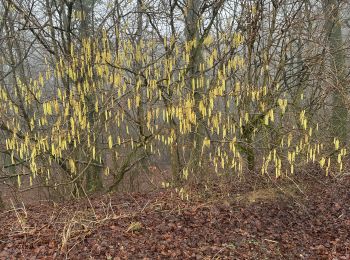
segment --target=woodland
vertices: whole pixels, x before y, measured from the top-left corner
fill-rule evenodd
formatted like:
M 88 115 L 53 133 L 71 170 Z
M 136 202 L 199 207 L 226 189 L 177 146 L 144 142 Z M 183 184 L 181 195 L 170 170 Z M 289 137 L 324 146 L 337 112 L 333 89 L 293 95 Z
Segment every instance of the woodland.
M 0 0 L 0 259 L 333 259 L 350 259 L 350 165 L 349 161 L 350 55 L 350 1 L 344 0 Z

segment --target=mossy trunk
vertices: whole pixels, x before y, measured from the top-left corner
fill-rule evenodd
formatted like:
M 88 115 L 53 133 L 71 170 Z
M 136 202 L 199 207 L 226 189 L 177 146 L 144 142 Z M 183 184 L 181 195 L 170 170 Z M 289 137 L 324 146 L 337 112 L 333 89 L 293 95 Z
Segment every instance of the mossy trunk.
M 94 157 L 86 171 L 85 186 L 87 192 L 92 193 L 103 189 L 103 185 L 100 167 L 95 166 L 101 163 Z M 82 39 L 91 37 L 94 31 L 93 24 L 93 15 L 94 1 L 81 1 L 79 7 L 84 14 L 80 27 L 80 34 Z M 96 93 L 86 96 L 86 100 L 88 105 L 88 109 L 89 113 L 88 118 L 90 125 L 95 132 L 97 137 L 98 126 L 94 105 L 96 99 L 98 99 Z M 98 141 L 93 138 L 94 140 L 96 151 L 96 156 L 101 156 L 100 151 L 98 146 L 97 148 Z M 89 65 L 93 68 L 94 64 Z
M 97 160 L 97 156 L 101 156 L 101 154 L 97 153 L 95 158 L 92 159 L 90 165 L 87 166 L 86 173 L 86 181 L 85 185 L 86 189 L 89 193 L 91 193 L 102 190 L 103 188 L 102 176 L 101 172 L 100 167 L 96 166 L 102 163 Z M 90 111 L 88 119 L 91 126 L 95 126 L 95 114 L 92 102 L 91 100 L 88 100 L 89 111 Z M 98 141 L 96 139 L 95 145 L 96 151 L 100 153 L 100 150 L 98 146 Z
M 247 147 L 246 153 L 247 155 L 247 159 L 248 169 L 250 172 L 254 172 L 255 170 L 255 155 L 253 149 L 251 147 Z
M 5 206 L 5 205 L 2 198 L 2 193 L 0 190 L 0 210 L 4 208 Z
M 188 85 L 189 89 L 193 89 L 194 101 L 194 107 L 193 107 L 197 120 L 195 128 L 192 137 L 192 146 L 188 168 L 189 172 L 193 174 L 197 174 L 199 170 L 201 163 L 201 153 L 205 130 L 201 113 L 199 110 L 199 103 L 202 98 L 202 94 L 200 93 L 199 86 L 191 86 L 192 82 L 196 82 L 195 78 L 196 79 L 200 77 L 200 71 L 199 67 L 203 59 L 202 54 L 202 47 L 199 43 L 200 37 L 198 25 L 200 17 L 200 8 L 202 1 L 200 0 L 188 0 L 187 5 L 188 10 L 186 17 L 186 33 L 187 41 L 191 42 L 195 41 L 197 44 L 190 52 L 190 58 L 188 76 Z
M 338 137 L 343 144 L 347 142 L 347 131 L 348 111 L 345 98 L 348 93 L 348 89 L 346 86 L 346 72 L 345 53 L 343 48 L 342 29 L 342 24 L 340 18 L 339 1 L 335 0 L 324 0 L 323 4 L 325 16 L 325 29 L 328 42 L 331 59 L 330 60 L 334 77 L 333 81 L 335 87 L 332 98 L 332 113 L 331 122 L 333 136 Z
M 100 168 L 95 166 L 90 166 L 87 173 L 86 178 L 86 188 L 89 193 L 92 193 L 97 191 L 101 191 L 103 188 L 103 184 L 101 176 Z
M 242 148 L 243 153 L 246 155 L 247 161 L 247 165 L 248 169 L 250 172 L 254 172 L 255 168 L 255 150 L 253 144 L 253 134 L 254 124 L 260 120 L 256 120 L 253 124 L 253 122 L 249 122 L 248 125 L 244 126 L 243 129 L 242 139 L 244 140 L 246 144 Z
M 174 119 L 171 119 L 170 125 L 171 129 L 171 134 L 173 138 L 173 142 L 170 146 L 170 157 L 171 169 L 174 183 L 177 184 L 181 181 L 181 174 L 180 176 L 181 169 L 181 165 L 179 149 L 179 137 Z

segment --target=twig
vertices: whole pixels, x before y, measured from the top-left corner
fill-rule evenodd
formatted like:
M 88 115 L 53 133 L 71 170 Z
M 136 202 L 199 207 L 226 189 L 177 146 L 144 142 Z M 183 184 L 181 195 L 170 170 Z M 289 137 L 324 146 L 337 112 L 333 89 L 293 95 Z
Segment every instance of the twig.
M 94 208 L 91 202 L 91 201 L 88 196 L 86 192 L 85 193 L 85 189 L 81 186 L 82 190 L 83 190 L 84 194 L 86 197 L 93 212 L 95 219 L 96 220 L 97 220 L 97 216 Z

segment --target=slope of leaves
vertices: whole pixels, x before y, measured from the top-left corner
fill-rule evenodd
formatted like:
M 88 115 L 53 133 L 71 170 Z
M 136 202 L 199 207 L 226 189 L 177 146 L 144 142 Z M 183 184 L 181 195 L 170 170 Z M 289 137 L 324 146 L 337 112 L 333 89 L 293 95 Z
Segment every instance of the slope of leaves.
M 338 180 L 328 178 L 316 183 L 313 178 L 303 179 L 304 195 L 296 197 L 280 196 L 270 200 L 258 198 L 248 203 L 240 203 L 236 194 L 226 198 L 210 201 L 196 198 L 187 202 L 183 201 L 171 190 L 165 190 L 150 194 L 133 193 L 129 194 L 113 194 L 84 201 L 74 201 L 64 205 L 33 205 L 26 208 L 19 206 L 3 212 L 0 219 L 0 258 L 35 259 L 63 259 L 67 257 L 73 259 L 147 259 L 321 259 L 350 259 L 350 194 L 349 190 L 350 176 Z

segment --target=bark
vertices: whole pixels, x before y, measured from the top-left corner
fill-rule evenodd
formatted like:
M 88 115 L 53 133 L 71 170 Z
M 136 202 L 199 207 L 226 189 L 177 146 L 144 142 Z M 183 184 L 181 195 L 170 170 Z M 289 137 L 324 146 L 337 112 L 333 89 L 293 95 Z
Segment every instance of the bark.
M 5 206 L 5 205 L 2 199 L 2 193 L 0 190 L 0 210 L 4 208 Z
M 199 75 L 199 67 L 202 60 L 202 48 L 199 43 L 200 37 L 199 33 L 199 29 L 197 26 L 200 16 L 199 17 L 200 10 L 201 0 L 188 0 L 187 3 L 186 29 L 188 42 L 192 41 L 196 41 L 197 46 L 192 48 L 190 55 L 189 71 L 188 76 L 188 88 L 192 90 L 192 79 L 196 79 Z M 205 128 L 199 108 L 199 103 L 202 98 L 201 94 L 197 86 L 195 86 L 193 96 L 194 94 L 194 108 L 197 121 L 196 127 L 194 130 L 192 138 L 192 148 L 188 165 L 189 173 L 197 174 L 199 170 L 201 162 L 201 152 L 203 141 L 205 134 Z
M 81 39 L 91 38 L 91 35 L 93 35 L 93 15 L 94 1 L 81 1 L 79 4 L 80 8 L 83 12 L 83 17 L 80 28 Z M 95 192 L 103 189 L 102 178 L 100 168 L 93 165 L 97 165 L 100 163 L 97 159 L 92 160 L 92 164 L 88 168 L 86 174 L 86 188 L 88 192 Z M 88 105 L 89 110 L 88 119 L 91 127 L 95 126 L 95 119 L 96 117 L 94 109 L 94 101 L 96 97 L 94 95 L 90 95 L 86 97 L 86 101 Z M 97 152 L 100 150 L 96 147 Z M 90 66 L 94 66 L 91 63 Z M 96 141 L 96 146 L 98 145 Z
M 332 103 L 333 107 L 331 120 L 332 132 L 333 136 L 338 137 L 343 144 L 347 142 L 347 128 L 348 111 L 346 107 L 345 96 L 347 94 L 347 90 L 345 87 L 345 54 L 343 49 L 342 28 L 339 12 L 339 2 L 336 0 L 325 0 L 323 1 L 325 17 L 325 26 L 331 59 L 330 60 L 333 72 L 334 78 L 333 80 L 335 88 L 332 97 Z

